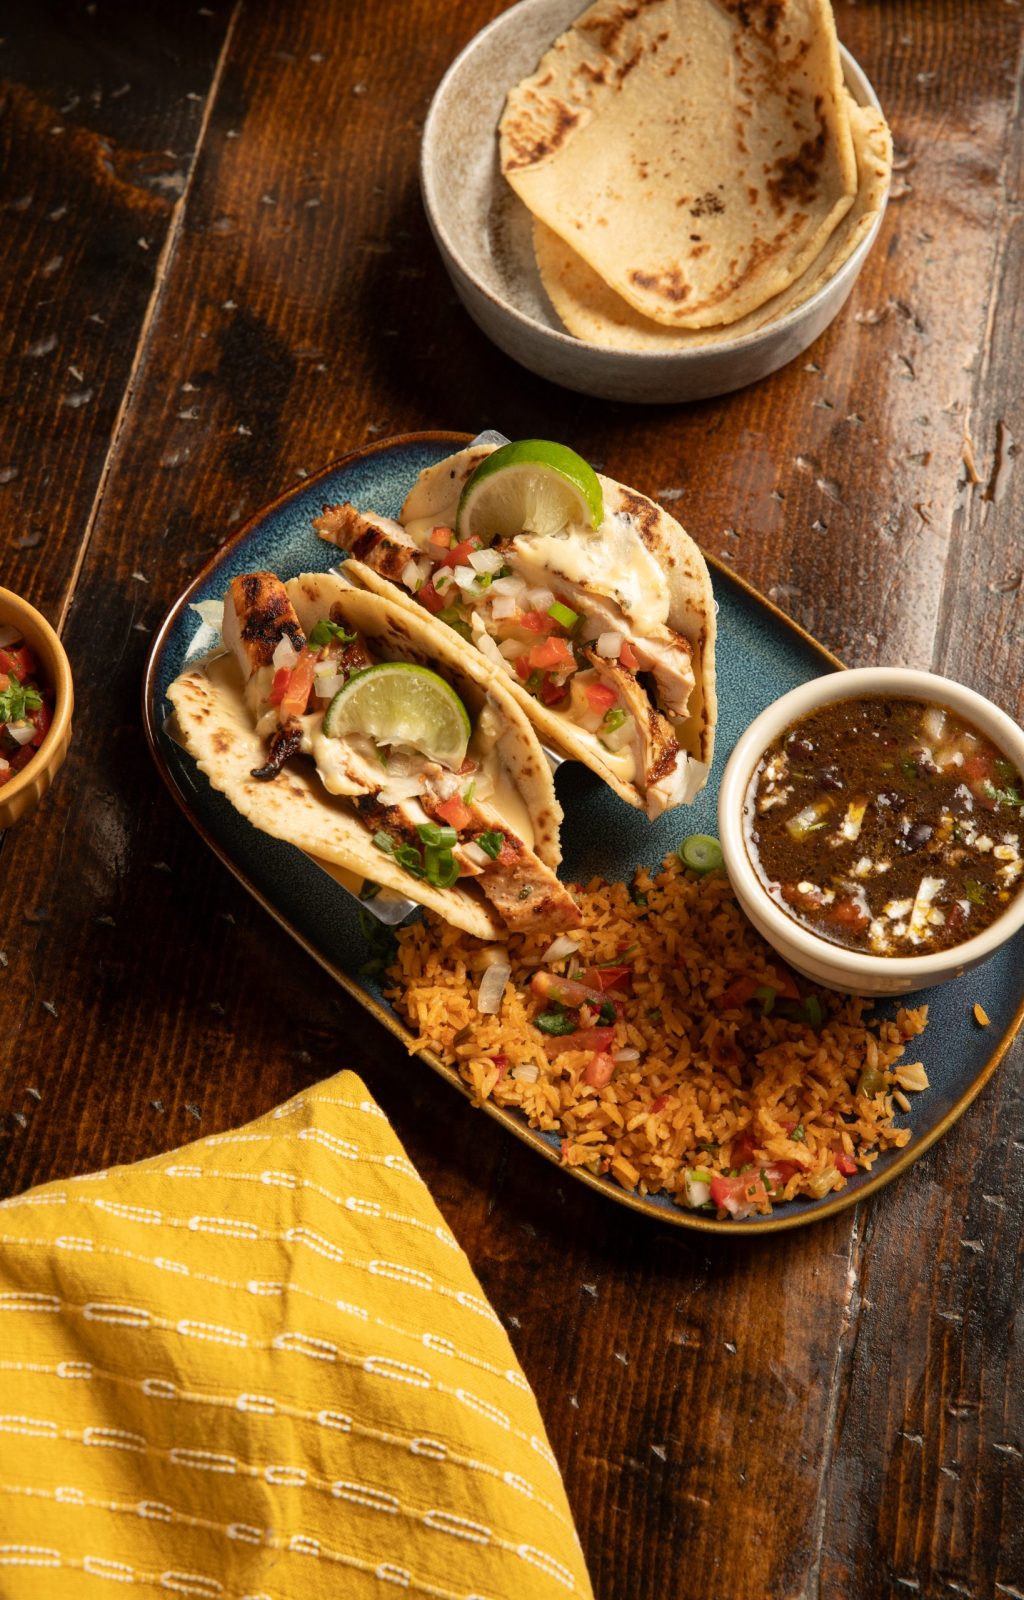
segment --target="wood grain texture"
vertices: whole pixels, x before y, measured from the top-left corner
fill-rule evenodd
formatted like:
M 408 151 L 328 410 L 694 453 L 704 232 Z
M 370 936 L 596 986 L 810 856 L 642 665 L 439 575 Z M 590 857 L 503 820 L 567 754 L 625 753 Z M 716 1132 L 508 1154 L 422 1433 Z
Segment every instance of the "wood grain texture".
M 882 236 L 844 313 L 803 360 L 748 392 L 695 406 L 641 410 L 557 392 L 494 351 L 459 308 L 430 241 L 415 182 L 420 127 L 434 86 L 456 51 L 500 5 L 417 0 L 172 9 L 111 4 L 43 10 L 9 0 L 3 24 L 5 170 L 14 186 L 0 245 L 0 391 L 7 401 L 0 446 L 4 578 L 55 615 L 72 599 L 65 630 L 80 702 L 70 759 L 43 812 L 4 842 L 0 1036 L 3 1190 L 148 1154 L 244 1121 L 343 1064 L 364 1074 L 468 1252 L 537 1389 L 601 1600 L 835 1600 L 1024 1594 L 1019 1318 L 1024 1144 L 1019 1046 L 951 1136 L 867 1206 L 802 1233 L 728 1245 L 644 1223 L 551 1171 L 421 1068 L 326 979 L 213 859 L 165 793 L 144 749 L 137 697 L 153 629 L 204 558 L 264 502 L 346 448 L 395 432 L 441 426 L 562 437 L 623 480 L 661 495 L 694 533 L 850 661 L 936 663 L 1022 714 L 1022 478 L 1013 466 L 1021 418 L 1020 8 L 995 0 L 838 3 L 839 31 L 874 80 L 894 125 L 900 170 Z M 75 201 L 73 244 L 51 242 L 49 213 Z M 70 362 L 93 398 L 62 408 Z M 968 431 L 982 482 L 970 488 L 961 458 Z M 42 138 L 55 107 L 72 137 Z

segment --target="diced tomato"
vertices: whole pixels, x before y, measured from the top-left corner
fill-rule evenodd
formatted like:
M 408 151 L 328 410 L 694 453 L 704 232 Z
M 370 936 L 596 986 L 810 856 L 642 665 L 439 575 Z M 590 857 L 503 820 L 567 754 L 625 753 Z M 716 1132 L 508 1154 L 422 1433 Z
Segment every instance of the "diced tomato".
M 443 560 L 441 566 L 454 568 L 455 566 L 467 564 L 469 555 L 478 551 L 483 548 L 482 540 L 478 536 L 474 535 L 452 546 Z
M 548 1055 L 553 1057 L 570 1050 L 601 1052 L 607 1051 L 612 1043 L 615 1028 L 611 1025 L 579 1029 L 573 1034 L 546 1036 L 544 1040 L 545 1049 Z
M 435 615 L 445 608 L 447 602 L 444 595 L 436 590 L 432 578 L 422 585 L 415 595 L 415 599 L 429 611 Z
M 842 925 L 854 928 L 861 928 L 866 927 L 870 919 L 868 915 L 857 901 L 850 896 L 836 901 L 831 908 L 830 914 L 831 919 Z
M 6 673 L 20 681 L 24 681 L 26 677 L 38 674 L 38 668 L 34 655 L 27 645 L 20 645 L 6 649 L 0 649 L 0 671 Z
M 618 659 L 620 664 L 628 670 L 635 671 L 639 668 L 639 660 L 630 642 L 625 640 L 620 650 Z
M 36 752 L 31 743 L 20 748 L 17 753 L 12 756 L 10 762 L 11 771 L 18 771 L 25 767 L 31 759 L 35 756 Z
M 771 970 L 769 981 L 770 986 L 775 988 L 782 998 L 799 1002 L 802 998 L 801 992 L 794 974 L 785 966 L 780 963 L 774 966 Z
M 470 827 L 474 819 L 472 811 L 457 793 L 436 807 L 436 813 L 445 823 L 459 831 Z
M 544 613 L 534 610 L 524 612 L 516 618 L 516 624 L 527 631 L 538 634 L 547 635 L 552 633 L 555 627 L 554 620 Z
M 791 1177 L 803 1170 L 797 1163 L 789 1161 L 774 1161 L 764 1169 L 764 1175 L 772 1185 L 781 1188 L 789 1181 Z
M 562 672 L 572 672 L 576 670 L 576 662 L 571 647 L 563 637 L 550 636 L 541 642 L 531 647 L 528 658 L 531 667 L 545 671 L 557 669 Z
M 35 734 L 31 742 L 31 746 L 37 748 L 41 745 L 52 722 L 52 713 L 48 704 L 44 701 L 42 705 L 32 714 L 31 718 L 36 730 Z
M 858 1169 L 855 1161 L 844 1151 L 837 1151 L 834 1156 L 834 1163 L 838 1171 L 845 1176 L 851 1176 L 856 1173 Z
M 614 706 L 618 698 L 617 691 L 601 682 L 596 682 L 585 685 L 585 694 L 591 708 L 602 713 Z
M 569 690 L 565 684 L 555 684 L 550 677 L 545 677 L 541 685 L 540 695 L 543 703 L 550 706 L 558 704 L 568 696 Z
M 453 530 L 444 526 L 437 526 L 432 531 L 430 535 L 430 543 L 441 548 L 446 549 L 450 547 L 453 535 Z
M 961 771 L 965 779 L 972 784 L 980 780 L 990 779 L 992 770 L 992 760 L 989 755 L 979 752 L 965 756 Z
M 306 647 L 290 673 L 279 702 L 281 722 L 286 722 L 289 718 L 304 715 L 313 685 L 314 653 Z
M 515 658 L 513 665 L 517 676 L 524 682 L 528 679 L 531 673 L 531 669 L 526 653 Z
M 574 1008 L 583 1004 L 592 1004 L 599 1008 L 603 1003 L 603 994 L 600 990 L 544 970 L 536 971 L 531 980 L 531 987 L 534 993 L 546 999 L 552 999 L 570 1008 Z
M 649 1110 L 650 1114 L 655 1115 L 660 1114 L 668 1104 L 669 1096 L 666 1092 L 658 1096 L 651 1104 Z
M 497 1054 L 492 1057 L 492 1062 L 498 1072 L 499 1078 L 503 1077 L 508 1067 L 508 1057 L 504 1054 Z
M 582 975 L 583 981 L 592 987 L 603 991 L 614 989 L 630 990 L 632 982 L 632 967 L 624 964 L 617 966 L 587 968 Z
M 596 1052 L 584 1070 L 583 1078 L 585 1083 L 590 1086 L 599 1089 L 605 1087 L 611 1080 L 614 1074 L 616 1064 L 612 1056 L 605 1052 Z
M 287 688 L 291 673 L 291 669 L 283 667 L 276 670 L 273 681 L 269 698 L 271 703 L 275 705 L 280 705 Z
M 718 1209 L 727 1211 L 735 1220 L 741 1220 L 766 1203 L 768 1198 L 764 1183 L 759 1173 L 753 1169 L 749 1172 L 732 1177 L 714 1174 L 710 1182 L 711 1199 Z
M 758 979 L 748 974 L 743 974 L 734 979 L 719 996 L 715 997 L 714 1004 L 721 1010 L 735 1009 L 744 1005 L 750 1000 L 761 985 Z
M 731 1165 L 741 1170 L 754 1162 L 755 1139 L 753 1133 L 748 1129 L 733 1140 L 731 1148 Z

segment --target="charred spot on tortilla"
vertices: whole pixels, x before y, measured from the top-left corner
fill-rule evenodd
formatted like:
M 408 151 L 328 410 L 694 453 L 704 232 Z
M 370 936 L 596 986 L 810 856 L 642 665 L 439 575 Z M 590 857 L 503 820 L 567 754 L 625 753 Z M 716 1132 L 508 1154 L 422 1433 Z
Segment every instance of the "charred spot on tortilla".
M 784 202 L 792 199 L 810 205 L 817 197 L 821 169 L 827 146 L 827 132 L 821 117 L 821 100 L 819 96 L 814 103 L 819 117 L 819 131 L 816 138 L 804 140 L 795 156 L 781 157 L 773 164 L 777 177 L 767 176 L 766 187 L 774 208 L 780 213 L 785 209 Z
M 552 125 L 542 131 L 533 131 L 524 126 L 509 125 L 508 134 L 509 143 L 514 153 L 508 162 L 508 170 L 518 170 L 537 165 L 560 149 L 566 141 L 568 135 L 579 123 L 581 114 L 571 109 L 564 101 L 555 101 L 552 106 L 553 118 Z
M 688 298 L 691 292 L 691 286 L 684 281 L 678 268 L 672 267 L 653 273 L 648 273 L 636 268 L 629 271 L 629 278 L 636 286 L 658 295 L 674 304 L 678 304 Z
M 723 0 L 726 9 L 736 17 L 741 27 L 768 37 L 774 34 L 785 14 L 786 6 L 783 0 L 740 0 Z
M 700 197 L 690 209 L 690 214 L 697 219 L 710 215 L 721 215 L 725 210 L 725 204 L 720 197 L 713 191 L 708 191 Z M 684 203 L 681 199 L 680 203 Z

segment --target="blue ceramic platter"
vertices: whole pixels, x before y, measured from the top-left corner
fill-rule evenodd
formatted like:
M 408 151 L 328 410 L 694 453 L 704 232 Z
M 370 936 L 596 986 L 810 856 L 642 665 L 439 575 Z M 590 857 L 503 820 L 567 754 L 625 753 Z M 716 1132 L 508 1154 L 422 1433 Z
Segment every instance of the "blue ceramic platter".
M 210 650 L 216 636 L 203 617 L 202 602 L 220 602 L 231 577 L 260 567 L 285 577 L 330 567 L 339 554 L 315 535 L 310 525 L 325 503 L 346 500 L 394 516 L 419 471 L 468 442 L 467 436 L 436 433 L 404 436 L 354 453 L 294 489 L 255 516 L 217 555 L 173 608 L 156 639 L 148 664 L 145 688 L 147 734 L 159 769 L 184 811 L 220 858 L 284 927 L 384 1025 L 406 1042 L 410 1037 L 373 980 L 360 973 L 369 953 L 356 901 L 301 852 L 250 827 L 196 769 L 194 763 L 164 732 L 167 686 L 190 661 Z M 834 658 L 786 617 L 717 563 L 711 565 L 719 611 L 717 658 L 720 715 L 714 765 L 709 783 L 692 807 L 651 824 L 577 763 L 561 765 L 555 781 L 565 813 L 563 875 L 570 880 L 629 878 L 640 863 L 653 868 L 689 832 L 716 833 L 716 801 L 720 774 L 739 734 L 768 703 L 807 679 L 839 668 Z M 912 1111 L 900 1119 L 914 1130 L 906 1149 L 880 1157 L 871 1173 L 856 1175 L 842 1192 L 816 1202 L 799 1200 L 738 1224 L 683 1210 L 664 1196 L 639 1197 L 577 1168 L 572 1174 L 621 1203 L 663 1221 L 711 1232 L 768 1232 L 815 1221 L 868 1195 L 906 1168 L 952 1125 L 988 1079 L 1024 1017 L 1024 931 L 987 963 L 959 980 L 903 1000 L 910 1005 L 927 999 L 931 1023 L 918 1044 L 932 1087 L 912 1099 Z M 483 1109 L 551 1161 L 558 1161 L 558 1138 L 530 1129 L 521 1115 L 487 1104 Z M 428 1054 L 423 1059 L 465 1095 L 469 1093 L 455 1072 Z M 974 1002 L 981 1002 L 991 1021 L 984 1029 L 972 1020 Z

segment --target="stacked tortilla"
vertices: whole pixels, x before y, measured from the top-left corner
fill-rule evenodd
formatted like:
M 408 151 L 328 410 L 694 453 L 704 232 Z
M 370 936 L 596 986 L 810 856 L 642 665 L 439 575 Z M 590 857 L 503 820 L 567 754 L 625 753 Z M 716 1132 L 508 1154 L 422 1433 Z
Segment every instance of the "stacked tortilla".
M 502 172 L 534 216 L 534 248 L 545 289 L 568 331 L 593 344 L 632 350 L 676 350 L 732 340 L 777 318 L 809 297 L 843 265 L 885 205 L 892 163 L 891 135 L 880 111 L 857 105 L 845 88 L 830 0 L 597 0 L 545 54 L 534 73 L 510 92 L 500 126 Z

